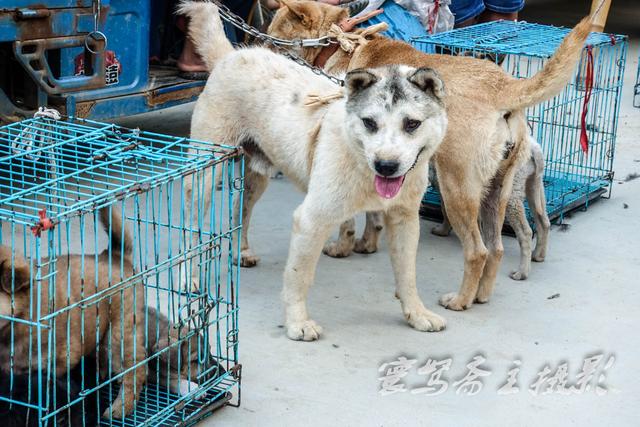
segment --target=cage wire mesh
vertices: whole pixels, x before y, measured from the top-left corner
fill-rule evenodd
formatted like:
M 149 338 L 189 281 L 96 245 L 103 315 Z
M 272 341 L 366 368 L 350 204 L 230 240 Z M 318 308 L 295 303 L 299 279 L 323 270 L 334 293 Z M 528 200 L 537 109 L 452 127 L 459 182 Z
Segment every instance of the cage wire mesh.
M 636 77 L 636 82 L 634 86 L 634 107 L 639 108 L 640 108 L 640 56 L 638 59 L 638 67 Z
M 116 125 L 70 118 L 59 120 L 42 117 L 0 127 L 0 419 L 10 417 L 20 425 L 126 426 L 143 425 L 190 425 L 224 403 L 239 403 L 241 369 L 238 360 L 238 299 L 239 269 L 232 261 L 239 248 L 240 218 L 234 218 L 233 205 L 242 203 L 244 162 L 237 148 L 123 128 Z M 199 288 L 182 287 L 179 279 L 187 273 L 199 278 Z M 223 186 L 205 186 L 207 174 L 219 174 Z M 211 196 L 211 210 L 203 209 L 205 191 Z M 185 191 L 189 183 L 194 191 Z
M 628 40 L 626 36 L 598 33 L 592 33 L 586 42 L 579 64 L 571 81 L 559 95 L 526 111 L 532 136 L 542 145 L 546 160 L 544 182 L 549 218 L 562 220 L 564 214 L 578 207 L 587 207 L 590 201 L 601 196 L 609 197 L 613 178 L 613 164 L 621 95 Z M 524 22 L 496 21 L 411 40 L 413 45 L 424 52 L 471 56 L 494 61 L 517 78 L 531 77 L 540 70 L 556 50 L 570 29 Z M 440 197 L 435 189 L 429 187 L 423 199 L 423 213 L 439 215 Z M 585 108 L 586 112 L 584 131 L 588 138 L 588 153 L 583 152 L 580 144 L 581 116 Z M 593 76 L 589 100 L 587 75 L 589 66 L 593 66 Z M 527 214 L 532 225 L 531 216 L 527 206 Z

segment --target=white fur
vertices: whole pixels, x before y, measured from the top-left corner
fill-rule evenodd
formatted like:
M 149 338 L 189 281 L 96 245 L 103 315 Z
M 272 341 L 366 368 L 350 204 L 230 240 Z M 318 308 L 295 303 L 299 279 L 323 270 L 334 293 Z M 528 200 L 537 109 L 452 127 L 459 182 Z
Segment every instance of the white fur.
M 200 387 L 197 383 L 185 379 L 181 379 L 176 388 L 172 383 L 172 392 L 179 394 L 180 396 L 184 396 L 194 392 Z
M 396 291 L 409 324 L 418 330 L 429 331 L 444 329 L 444 319 L 424 307 L 416 288 L 415 267 L 419 230 L 418 207 L 428 178 L 428 161 L 444 137 L 447 121 L 443 108 L 435 103 L 428 108 L 419 107 L 413 96 L 388 108 L 376 96 L 364 105 L 347 107 L 347 99 L 340 99 L 321 107 L 304 107 L 304 99 L 311 94 L 323 96 L 334 94 L 339 88 L 327 79 L 283 57 L 263 48 L 252 48 L 229 53 L 217 63 L 194 110 L 192 129 L 192 138 L 236 145 L 250 137 L 274 166 L 308 195 L 295 212 L 289 255 L 284 274 L 283 298 L 285 305 L 287 334 L 291 339 L 308 341 L 318 339 L 322 330 L 307 314 L 306 295 L 314 279 L 316 264 L 325 241 L 334 227 L 360 211 L 383 211 L 389 232 L 389 244 L 396 281 Z M 384 199 L 375 192 L 373 162 L 376 157 L 393 158 L 400 162 L 400 173 L 406 175 L 403 187 L 393 199 Z M 264 182 L 264 165 L 253 167 L 249 156 L 246 181 L 244 223 L 246 227 L 250 216 L 252 180 Z M 409 134 L 400 126 L 407 115 L 423 122 L 414 133 Z M 383 82 L 391 73 L 391 67 L 369 70 L 380 82 L 377 91 L 384 87 Z M 360 119 L 365 116 L 374 116 L 380 126 L 377 133 L 368 132 Z M 248 247 L 245 228 L 242 234 L 242 258 L 255 257 Z M 417 70 L 402 66 L 399 71 L 404 79 Z M 194 41 L 215 50 L 215 39 Z M 187 198 L 191 198 L 191 188 L 186 188 Z M 214 177 L 208 176 L 210 186 Z M 192 286 L 198 282 L 192 277 Z

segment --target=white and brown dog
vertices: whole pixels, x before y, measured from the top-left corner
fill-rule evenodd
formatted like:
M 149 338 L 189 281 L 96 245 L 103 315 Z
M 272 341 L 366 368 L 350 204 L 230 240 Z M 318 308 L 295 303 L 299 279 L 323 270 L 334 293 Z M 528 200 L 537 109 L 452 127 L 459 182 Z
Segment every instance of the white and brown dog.
M 382 211 L 387 229 L 391 259 L 396 281 L 396 293 L 401 302 L 404 315 L 411 326 L 422 331 L 438 331 L 445 327 L 445 319 L 425 308 L 416 289 L 416 255 L 419 233 L 418 211 L 422 195 L 427 184 L 429 160 L 443 139 L 447 123 L 444 104 L 444 86 L 437 73 L 430 69 L 400 65 L 354 70 L 345 75 L 345 97 L 315 106 L 304 105 L 310 95 L 329 96 L 341 89 L 328 79 L 269 50 L 262 48 L 234 50 L 225 37 L 216 6 L 210 3 L 183 3 L 179 10 L 190 17 L 190 34 L 199 52 L 211 70 L 211 75 L 194 111 L 191 132 L 193 138 L 244 147 L 247 161 L 242 219 L 243 225 L 241 262 L 245 265 L 255 264 L 256 260 L 249 248 L 247 237 L 251 211 L 268 184 L 270 168 L 282 171 L 297 187 L 306 192 L 305 201 L 295 210 L 289 257 L 285 268 L 283 298 L 285 303 L 287 335 L 293 340 L 318 340 L 322 329 L 308 316 L 306 301 L 307 292 L 314 279 L 316 265 L 324 243 L 335 226 L 361 211 Z M 190 286 L 197 286 L 197 278 L 190 278 Z M 212 185 L 213 177 L 208 176 L 208 186 Z M 202 193 L 210 195 L 210 187 Z M 188 187 L 186 197 L 192 196 Z

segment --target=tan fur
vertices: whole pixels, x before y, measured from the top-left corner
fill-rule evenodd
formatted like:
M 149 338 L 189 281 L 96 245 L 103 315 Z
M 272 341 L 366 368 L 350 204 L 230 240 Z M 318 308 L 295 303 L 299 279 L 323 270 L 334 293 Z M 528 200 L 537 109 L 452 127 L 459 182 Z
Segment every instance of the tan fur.
M 462 287 L 459 292 L 445 295 L 440 301 L 445 307 L 456 310 L 466 309 L 475 301 L 486 302 L 491 294 L 503 251 L 500 233 L 515 172 L 528 156 L 526 120 L 523 109 L 548 99 L 558 93 L 569 82 L 597 10 L 591 17 L 583 19 L 571 32 L 542 70 L 530 79 L 516 79 L 509 75 L 500 67 L 489 61 L 466 57 L 424 54 L 406 43 L 374 35 L 368 43 L 352 55 L 339 50 L 327 62 L 325 70 L 333 74 L 340 74 L 348 70 L 392 64 L 404 64 L 435 69 L 442 77 L 447 89 L 445 102 L 449 121 L 446 137 L 434 157 L 443 198 L 452 225 L 463 245 L 465 265 Z M 284 39 L 322 37 L 335 19 L 338 8 L 317 2 L 288 0 L 275 16 L 269 28 L 270 34 Z M 320 49 L 308 48 L 303 53 L 305 59 L 313 61 Z M 505 160 L 505 143 L 508 138 L 515 144 Z M 481 232 L 478 221 L 484 222 Z
M 48 279 L 39 280 L 32 276 L 29 262 L 9 246 L 0 246 L 0 300 L 11 301 L 13 293 L 13 307 L 3 315 L 33 321 L 87 298 L 132 275 L 133 267 L 130 258 L 131 242 L 128 230 L 122 230 L 122 221 L 115 211 L 110 216 L 108 208 L 103 208 L 100 213 L 101 220 L 111 237 L 111 260 L 108 249 L 99 254 L 97 264 L 94 255 L 62 255 L 52 264 L 56 270 L 53 308 L 48 306 L 50 289 Z M 140 322 L 145 293 L 139 283 L 108 298 L 100 298 L 98 304 L 88 304 L 83 311 L 80 305 L 55 317 L 55 374 L 59 376 L 72 369 L 100 343 L 100 353 L 106 352 L 110 344 L 111 376 L 115 375 L 144 360 L 146 356 L 144 344 L 144 323 L 134 324 L 136 313 Z M 5 374 L 12 360 L 14 373 L 24 373 L 38 368 L 37 328 L 22 323 L 0 322 L 0 368 Z M 119 395 L 110 408 L 106 408 L 105 415 L 120 418 L 132 412 L 144 385 L 146 374 L 142 368 L 125 376 Z M 41 340 L 42 362 L 46 364 L 49 337 L 46 329 L 42 330 Z M 50 265 L 48 259 L 43 259 L 39 277 L 46 277 L 49 273 Z M 30 314 L 30 307 L 35 307 L 39 298 L 41 302 L 40 314 Z M 10 351 L 11 334 L 13 334 L 14 353 L 12 358 Z M 124 276 L 119 275 L 122 261 Z M 40 296 L 35 290 L 40 286 Z M 119 358 L 123 349 L 124 359 Z M 136 303 L 134 307 L 134 291 L 136 295 Z M 121 255 L 121 247 L 126 249 Z M 109 339 L 109 326 L 112 334 Z M 84 339 L 80 338 L 83 329 Z
M 192 388 L 198 386 L 197 382 L 203 382 L 212 377 L 220 376 L 225 370 L 215 362 L 212 356 L 204 356 L 206 351 L 203 347 L 204 341 L 201 334 L 191 332 L 185 328 L 181 330 L 169 321 L 167 316 L 148 305 L 142 314 L 142 325 L 147 324 L 146 339 L 146 350 L 149 357 L 147 383 L 152 384 L 157 384 L 175 394 L 181 394 L 181 382 L 186 381 L 192 383 Z M 100 361 L 101 377 L 106 379 L 108 372 L 108 352 L 100 352 Z M 203 364 L 199 363 L 199 351 L 203 352 Z M 188 339 L 184 338 L 189 334 L 191 335 Z

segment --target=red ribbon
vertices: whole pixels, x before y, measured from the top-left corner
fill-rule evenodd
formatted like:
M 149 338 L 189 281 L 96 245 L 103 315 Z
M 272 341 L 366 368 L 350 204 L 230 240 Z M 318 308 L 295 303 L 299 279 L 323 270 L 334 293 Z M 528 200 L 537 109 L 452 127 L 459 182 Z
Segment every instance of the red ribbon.
M 434 3 L 434 7 L 428 17 L 428 30 L 429 34 L 433 34 L 435 24 L 439 9 L 440 4 L 440 0 L 435 0 Z
M 588 104 L 591 97 L 592 89 L 593 88 L 594 70 L 592 46 L 588 44 L 587 49 L 586 77 L 585 79 L 585 94 L 581 117 L 581 127 L 580 142 L 583 152 L 588 153 L 588 138 L 586 126 L 586 118 L 588 111 Z
M 41 231 L 46 230 L 44 231 L 54 228 L 54 225 L 51 219 L 46 217 L 46 209 L 43 209 L 38 212 L 40 221 L 37 225 L 31 227 L 32 233 L 37 237 L 41 237 Z

